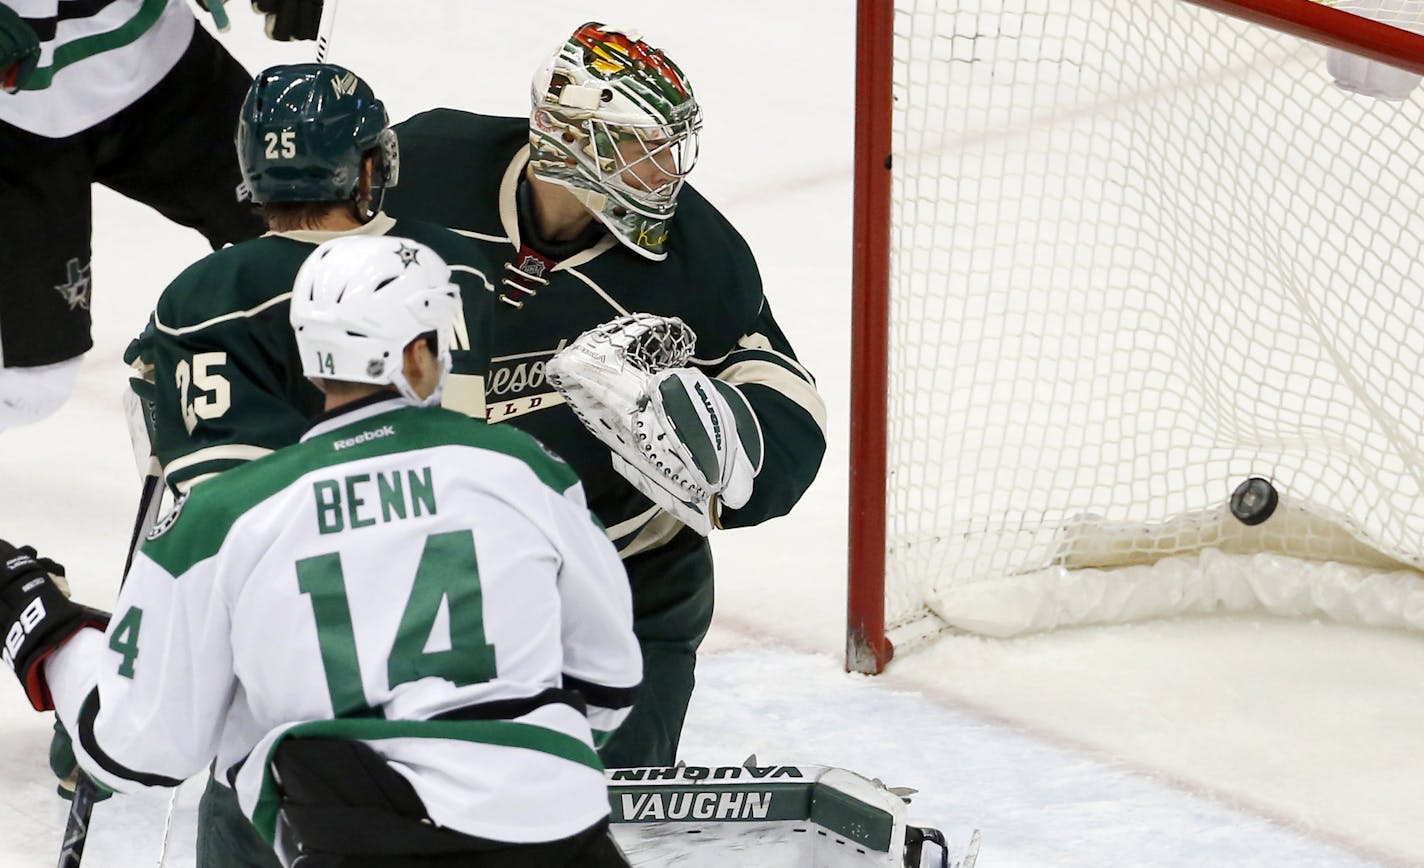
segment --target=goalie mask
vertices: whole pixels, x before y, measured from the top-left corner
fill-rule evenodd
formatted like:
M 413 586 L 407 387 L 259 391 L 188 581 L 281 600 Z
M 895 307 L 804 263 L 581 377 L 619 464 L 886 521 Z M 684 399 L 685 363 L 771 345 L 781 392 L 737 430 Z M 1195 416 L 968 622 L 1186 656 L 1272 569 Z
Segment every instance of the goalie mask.
M 409 403 L 424 406 L 438 405 L 444 381 L 451 368 L 451 342 L 461 306 L 460 289 L 450 281 L 450 268 L 431 248 L 417 242 L 390 236 L 344 236 L 323 243 L 309 256 L 296 276 L 289 313 L 306 377 L 378 385 L 393 385 Z M 432 331 L 436 334 L 437 356 L 443 370 L 440 383 L 431 396 L 421 399 L 404 377 L 403 349 L 415 339 Z
M 695 164 L 702 115 L 686 76 L 663 52 L 641 41 L 637 33 L 589 23 L 580 27 L 535 76 L 532 88 L 531 163 L 535 177 L 569 188 L 628 248 L 652 260 L 663 260 L 668 230 L 684 180 Z
M 257 203 L 357 201 L 361 195 L 360 176 L 363 159 L 370 152 L 375 156 L 371 186 L 370 212 L 379 211 L 386 189 L 397 185 L 399 164 L 398 145 L 383 104 L 365 82 L 349 70 L 333 64 L 308 63 L 267 68 L 255 78 L 241 107 L 235 141 L 243 180 L 238 196 Z

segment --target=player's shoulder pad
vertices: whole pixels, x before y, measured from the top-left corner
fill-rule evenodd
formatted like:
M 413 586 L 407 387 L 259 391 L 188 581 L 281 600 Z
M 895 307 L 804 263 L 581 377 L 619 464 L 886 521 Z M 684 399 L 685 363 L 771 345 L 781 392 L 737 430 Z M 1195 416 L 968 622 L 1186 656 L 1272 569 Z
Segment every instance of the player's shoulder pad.
M 404 142 L 405 137 L 433 137 L 462 139 L 479 138 L 507 133 L 511 129 L 522 129 L 527 138 L 529 121 L 527 117 L 485 115 L 451 108 L 437 108 L 418 113 L 394 126 L 398 136 Z
M 314 244 L 273 236 L 264 236 L 214 251 L 183 270 L 162 292 L 155 309 L 159 329 L 190 328 L 215 319 L 258 309 L 289 292 L 296 274 Z
M 459 412 L 442 408 L 431 408 L 423 412 L 429 424 L 443 427 L 450 443 L 462 443 L 510 456 L 523 462 L 546 485 L 561 494 L 581 481 L 564 459 L 532 435 L 510 425 L 492 425 Z

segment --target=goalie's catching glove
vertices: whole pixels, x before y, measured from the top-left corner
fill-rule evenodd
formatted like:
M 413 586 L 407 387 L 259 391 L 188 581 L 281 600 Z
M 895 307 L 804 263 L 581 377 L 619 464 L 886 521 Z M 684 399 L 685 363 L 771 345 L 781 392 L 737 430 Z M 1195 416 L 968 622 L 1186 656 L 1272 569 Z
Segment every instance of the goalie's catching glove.
M 685 366 L 695 345 L 695 333 L 679 319 L 639 313 L 621 317 L 586 332 L 550 360 L 545 374 L 590 432 L 613 451 L 612 466 L 648 498 L 703 535 L 719 524 L 721 505 L 736 508 L 747 503 L 762 462 L 762 437 L 755 414 L 738 389 Z
M 54 709 L 42 662 L 82 628 L 91 627 L 104 630 L 108 621 L 109 614 L 71 602 L 67 595 L 63 567 L 48 558 L 39 558 L 32 547 L 17 548 L 0 539 L 0 628 L 4 637 L 3 658 L 20 680 L 33 707 L 41 711 Z
M 33 28 L 6 4 L 0 2 L 0 88 L 9 93 L 16 93 L 26 84 L 36 68 L 41 54 L 40 40 Z

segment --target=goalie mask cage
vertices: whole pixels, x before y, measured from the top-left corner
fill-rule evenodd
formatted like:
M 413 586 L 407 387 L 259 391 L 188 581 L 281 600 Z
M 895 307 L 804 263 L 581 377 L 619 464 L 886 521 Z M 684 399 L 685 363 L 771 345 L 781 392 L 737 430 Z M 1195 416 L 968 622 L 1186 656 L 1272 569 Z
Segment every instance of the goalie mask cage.
M 1397 627 L 1424 627 L 1424 442 L 1424 291 L 1416 261 L 1423 251 L 1424 94 L 1389 101 L 1342 90 L 1327 71 L 1326 45 L 1417 73 L 1424 71 L 1424 0 L 1239 0 L 860 0 L 858 17 L 848 669 L 879 672 L 894 650 L 949 628 L 1000 637 L 1076 624 L 1108 623 L 1215 610 L 1259 610 Z M 1246 526 L 1227 509 L 1232 490 L 1252 476 L 1271 480 L 1280 503 L 1265 523 Z

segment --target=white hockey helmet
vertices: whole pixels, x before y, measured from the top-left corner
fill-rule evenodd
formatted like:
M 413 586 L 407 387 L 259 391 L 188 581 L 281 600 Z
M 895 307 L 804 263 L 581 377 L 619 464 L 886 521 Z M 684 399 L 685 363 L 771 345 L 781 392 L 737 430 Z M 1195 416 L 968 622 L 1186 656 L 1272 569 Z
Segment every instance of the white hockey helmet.
M 451 366 L 451 344 L 461 305 L 460 289 L 450 281 L 450 269 L 433 249 L 412 240 L 389 236 L 343 236 L 323 243 L 307 258 L 296 278 L 289 312 L 306 377 L 381 385 L 392 384 L 409 403 L 424 406 L 438 404 L 445 377 Z M 440 384 L 432 395 L 422 400 L 404 378 L 403 350 L 412 340 L 433 331 L 437 338 L 437 355 L 443 369 Z
M 661 260 L 677 197 L 696 161 L 702 114 L 687 77 L 666 54 L 642 41 L 638 32 L 590 22 L 577 29 L 535 74 L 531 90 L 531 163 L 535 177 L 569 188 L 625 246 L 650 259 Z

